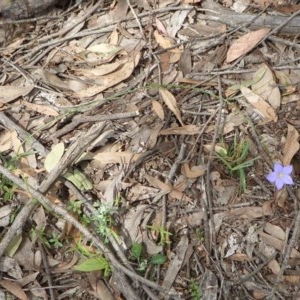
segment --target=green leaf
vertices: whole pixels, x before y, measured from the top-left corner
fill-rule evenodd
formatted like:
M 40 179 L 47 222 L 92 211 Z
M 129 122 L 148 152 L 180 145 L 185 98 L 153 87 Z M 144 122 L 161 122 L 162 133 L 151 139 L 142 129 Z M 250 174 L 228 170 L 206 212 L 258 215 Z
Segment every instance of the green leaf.
M 65 143 L 57 143 L 48 154 L 46 157 L 44 165 L 44 166 L 48 173 L 49 172 L 58 164 L 62 157 L 65 149 L 64 144 Z
M 165 263 L 167 258 L 166 257 L 165 255 L 161 254 L 155 254 L 157 255 L 153 255 L 151 258 L 151 259 L 150 263 L 153 264 L 161 265 Z
M 133 243 L 131 250 L 132 251 L 132 255 L 138 260 L 140 258 L 142 250 L 142 245 L 139 243 Z
M 83 188 L 82 182 L 72 173 L 68 172 L 67 173 L 63 175 L 63 177 L 73 183 L 74 185 L 75 186 L 80 190 L 84 189 Z
M 93 187 L 93 185 L 90 180 L 86 177 L 84 173 L 83 173 L 77 169 L 74 170 L 74 175 L 81 183 L 83 189 L 86 190 L 91 190 Z
M 16 252 L 19 248 L 20 245 L 22 241 L 22 234 L 18 234 L 20 235 L 16 235 L 10 242 L 6 250 L 6 254 L 10 257 L 13 257 Z
M 79 271 L 88 272 L 100 270 L 105 270 L 105 271 L 109 270 L 109 264 L 107 260 L 103 257 L 101 256 L 97 256 L 99 257 L 92 257 L 87 259 L 83 261 L 79 264 L 75 266 L 74 267 L 75 270 Z

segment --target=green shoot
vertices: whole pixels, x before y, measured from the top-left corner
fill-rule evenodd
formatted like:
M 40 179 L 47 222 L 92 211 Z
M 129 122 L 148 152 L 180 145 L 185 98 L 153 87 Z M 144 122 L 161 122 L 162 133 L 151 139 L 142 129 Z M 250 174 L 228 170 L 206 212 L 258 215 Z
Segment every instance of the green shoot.
M 189 285 L 189 289 L 191 294 L 191 298 L 194 300 L 200 300 L 202 296 L 202 294 L 201 290 L 199 286 L 199 282 L 198 282 L 194 279 L 192 279 Z
M 248 141 L 244 140 L 239 141 L 235 138 L 232 146 L 226 151 L 224 146 L 219 152 L 216 152 L 217 156 L 222 163 L 227 167 L 231 175 L 237 173 L 240 180 L 240 186 L 243 192 L 246 188 L 246 178 L 245 169 L 253 165 L 254 161 L 260 157 L 257 157 L 253 159 L 247 160 L 250 148 L 250 144 Z
M 85 259 L 75 266 L 74 269 L 78 271 L 86 272 L 90 272 L 94 271 L 103 270 L 104 272 L 104 277 L 108 277 L 111 273 L 111 270 L 110 265 L 107 259 L 104 257 L 100 255 L 99 255 Z
M 67 206 L 67 210 L 73 211 L 75 213 L 79 215 L 81 215 L 82 211 L 81 209 L 82 203 L 82 201 L 78 200 L 72 200 L 74 201 L 70 201 L 69 205 Z
M 57 249 L 62 247 L 63 245 L 59 239 L 59 235 L 54 233 L 52 233 L 52 237 L 49 239 L 49 243 L 53 245 L 56 249 L 57 247 Z
M 115 207 L 106 207 L 106 206 L 102 204 L 96 203 L 95 205 L 97 208 L 97 214 L 93 216 L 93 221 L 97 222 L 96 223 L 97 229 L 96 228 L 97 233 L 101 235 L 104 239 L 104 242 L 107 243 L 108 241 L 108 237 L 112 235 L 116 240 L 120 240 L 116 232 L 112 229 L 113 223 L 112 213 L 115 211 Z
M 159 245 L 163 247 L 164 247 L 165 244 L 170 244 L 170 236 L 173 234 L 165 230 L 163 226 L 158 227 L 156 226 L 146 226 L 151 230 L 152 230 L 158 234 L 159 238 Z

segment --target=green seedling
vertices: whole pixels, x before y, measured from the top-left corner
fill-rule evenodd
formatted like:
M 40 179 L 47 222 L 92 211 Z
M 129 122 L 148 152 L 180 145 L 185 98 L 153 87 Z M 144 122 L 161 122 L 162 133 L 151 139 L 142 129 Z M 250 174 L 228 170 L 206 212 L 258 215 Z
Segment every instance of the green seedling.
M 113 207 L 107 207 L 103 204 L 95 203 L 94 205 L 96 208 L 97 212 L 92 218 L 92 219 L 97 227 L 96 231 L 99 234 L 104 238 L 104 242 L 107 243 L 109 239 L 109 236 L 113 236 L 116 240 L 119 240 L 118 234 L 112 229 L 113 225 L 113 221 L 112 214 L 116 209 Z
M 140 243 L 133 243 L 131 249 L 131 259 L 132 259 L 138 262 L 138 266 L 136 270 L 141 272 L 145 271 L 148 265 L 148 261 L 147 259 L 142 257 L 142 244 Z M 167 259 L 167 258 L 165 255 L 161 254 L 155 254 L 157 255 L 153 255 L 150 259 L 150 263 L 156 265 L 161 265 L 165 263 Z
M 131 249 L 131 258 L 136 261 L 137 261 L 138 267 L 137 266 L 136 270 L 142 272 L 146 270 L 148 264 L 147 259 L 143 258 L 142 257 L 142 244 L 140 243 L 133 243 Z
M 151 258 L 150 262 L 151 264 L 160 265 L 164 264 L 166 262 L 167 258 L 166 256 L 160 253 L 153 255 Z
M 98 256 L 91 257 L 83 260 L 78 264 L 74 267 L 74 270 L 85 272 L 89 272 L 103 270 L 104 272 L 104 276 L 107 277 L 111 274 L 111 268 L 109 263 L 107 259 L 101 255 L 96 255 Z
M 76 169 L 71 173 L 72 172 L 68 172 L 64 175 L 64 179 L 65 178 L 74 184 L 79 190 L 83 191 L 87 191 L 92 189 L 93 188 L 93 184 L 92 183 L 86 176 L 86 175 L 77 169 Z
M 82 201 L 78 200 L 72 200 L 74 201 L 70 201 L 68 207 L 67 205 L 67 210 L 69 210 L 79 215 L 83 214 L 82 213 L 82 208 L 81 210 L 82 205 Z
M 159 241 L 158 245 L 162 246 L 163 248 L 166 244 L 170 244 L 170 236 L 173 234 L 169 232 L 162 226 L 159 227 L 155 226 L 148 226 L 146 227 L 153 231 L 157 233 L 159 237 Z
M 34 241 L 39 240 L 43 245 L 49 249 L 51 249 L 51 246 L 44 230 L 45 229 L 40 229 L 32 228 L 30 232 L 30 237 L 32 241 Z
M 229 170 L 231 175 L 237 174 L 240 180 L 240 186 L 243 192 L 246 188 L 246 178 L 245 169 L 253 165 L 254 161 L 261 157 L 257 157 L 253 159 L 247 160 L 250 148 L 250 143 L 245 140 L 238 141 L 235 137 L 233 144 L 227 151 L 225 146 L 220 149 L 216 154 L 219 159 Z
M 201 290 L 199 286 L 199 282 L 198 282 L 194 279 L 192 279 L 189 285 L 189 289 L 191 294 L 191 298 L 194 300 L 200 300 L 202 296 L 202 294 Z
M 17 188 L 17 185 L 16 185 L 10 180 L 6 177 L 4 175 L 0 174 L 0 195 L 4 200 L 8 201 L 12 200 L 14 193 Z M 18 160 L 17 156 L 6 159 L 0 152 L 0 159 L 3 164 L 9 171 L 14 171 L 12 170 L 16 169 L 16 165 Z
M 60 238 L 58 234 L 52 233 L 52 235 L 50 239 L 49 238 L 49 243 L 53 245 L 56 249 L 57 247 L 57 249 L 62 247 L 63 245 L 60 240 Z
M 196 228 L 195 230 L 195 234 L 198 238 L 201 243 L 204 243 L 205 237 L 204 233 L 200 228 Z

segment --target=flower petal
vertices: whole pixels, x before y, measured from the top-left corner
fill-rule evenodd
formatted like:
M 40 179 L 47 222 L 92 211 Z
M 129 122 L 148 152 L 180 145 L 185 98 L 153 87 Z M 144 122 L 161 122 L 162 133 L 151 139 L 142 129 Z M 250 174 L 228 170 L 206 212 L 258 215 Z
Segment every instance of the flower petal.
M 276 179 L 275 184 L 278 190 L 281 190 L 284 184 L 283 180 L 281 178 L 277 178 L 277 181 Z
M 290 175 L 291 174 L 293 170 L 293 166 L 291 165 L 286 165 L 288 166 L 284 166 L 282 170 L 282 174 L 283 173 L 287 175 Z
M 275 163 L 274 166 L 274 172 L 278 174 L 279 173 L 281 173 L 283 169 L 283 165 L 279 163 Z
M 294 184 L 292 177 L 288 175 L 284 175 L 281 179 L 282 180 L 284 184 Z
M 277 178 L 277 174 L 274 172 L 269 173 L 266 177 L 266 178 L 269 182 L 274 183 L 275 182 Z

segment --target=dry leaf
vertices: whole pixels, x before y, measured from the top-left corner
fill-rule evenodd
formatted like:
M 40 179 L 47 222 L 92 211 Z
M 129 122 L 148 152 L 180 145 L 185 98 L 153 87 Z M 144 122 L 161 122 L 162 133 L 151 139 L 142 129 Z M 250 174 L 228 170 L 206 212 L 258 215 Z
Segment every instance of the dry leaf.
M 254 49 L 260 42 L 270 31 L 270 29 L 264 28 L 246 34 L 233 42 L 230 47 L 227 53 L 227 55 L 226 62 L 229 63 L 235 60 Z
M 273 121 L 277 121 L 277 117 L 276 113 L 272 107 L 264 100 L 258 95 L 256 95 L 253 91 L 248 88 L 244 87 L 241 87 L 241 91 L 243 95 L 250 104 L 255 107 L 259 114 L 265 118 L 267 122 Z
M 159 92 L 162 98 L 168 107 L 175 115 L 177 119 L 180 123 L 183 127 L 184 125 L 181 117 L 181 113 L 178 107 L 176 99 L 169 91 L 163 88 L 159 88 Z
M 140 58 L 140 53 L 136 53 L 136 55 L 129 56 L 123 61 L 122 66 L 116 70 L 117 71 L 102 76 L 98 76 L 94 79 L 95 85 L 91 86 L 84 90 L 79 91 L 75 93 L 74 92 L 74 97 L 80 97 L 78 98 L 85 97 L 91 97 L 123 81 L 129 77 L 132 73 Z
M 168 49 L 173 47 L 174 45 L 174 43 L 172 39 L 165 37 L 158 32 L 156 29 L 154 32 L 154 36 L 157 43 L 164 49 Z
M 165 183 L 154 177 L 147 175 L 145 175 L 146 180 L 152 185 L 160 189 L 171 196 L 173 198 L 179 200 L 183 200 L 190 201 L 192 200 L 183 193 L 175 189 L 169 184 Z
M 256 74 L 263 74 L 263 75 L 260 80 L 256 81 L 251 87 L 254 93 L 260 96 L 265 100 L 275 109 L 279 108 L 279 107 L 281 103 L 281 96 L 280 91 L 277 85 L 272 72 L 268 67 L 268 66 L 264 64 L 259 70 L 255 73 L 254 78 L 256 77 Z
M 274 225 L 268 222 L 266 222 L 264 226 L 264 231 L 267 233 L 272 235 L 272 236 L 281 240 L 284 241 L 286 237 L 286 234 L 283 229 L 276 225 Z
M 130 152 L 102 152 L 94 155 L 93 158 L 94 160 L 98 160 L 103 164 L 115 163 L 126 164 L 135 162 L 140 156 L 140 154 L 134 154 Z
M 23 104 L 30 109 L 37 112 L 45 115 L 54 116 L 58 116 L 59 114 L 58 112 L 51 107 L 47 105 L 41 105 L 33 103 L 27 102 L 28 101 L 23 101 L 22 104 Z
M 182 166 L 182 172 L 186 177 L 190 179 L 197 178 L 205 174 L 207 167 L 205 165 L 193 166 L 190 168 L 188 163 L 184 163 Z
M 162 106 L 158 101 L 154 100 L 152 100 L 152 107 L 155 112 L 162 121 L 165 119 L 164 111 Z
M 286 140 L 283 151 L 283 160 L 282 158 L 283 165 L 288 165 L 290 164 L 292 159 L 299 149 L 300 148 L 298 140 L 299 138 L 299 134 L 295 127 L 289 124 L 287 124 L 288 128 L 288 131 Z
M 27 296 L 21 287 L 16 283 L 12 281 L 3 279 L 1 280 L 0 281 L 0 285 L 4 288 L 9 292 L 18 298 L 18 299 L 23 300 L 27 300 L 28 298 Z
M 18 86 L 11 86 L 5 85 L 7 86 L 0 86 L 0 102 L 4 104 L 12 101 L 22 96 L 26 96 L 28 94 L 33 90 L 34 86 L 24 86 L 26 87 Z
M 263 232 L 260 232 L 260 235 L 263 241 L 268 245 L 272 246 L 276 249 L 282 251 L 283 251 L 285 242 L 272 236 Z M 300 258 L 300 254 L 297 250 L 293 248 L 291 252 L 290 258 Z
M 203 130 L 203 126 L 201 127 L 194 125 L 190 124 L 192 125 L 185 125 L 181 127 L 170 128 L 161 130 L 159 134 L 162 135 L 195 135 L 200 134 Z

